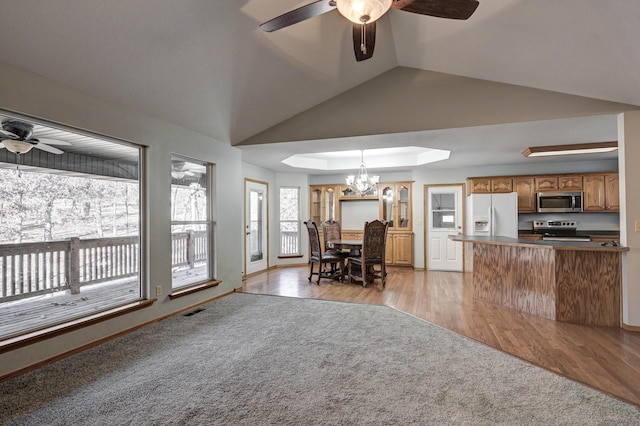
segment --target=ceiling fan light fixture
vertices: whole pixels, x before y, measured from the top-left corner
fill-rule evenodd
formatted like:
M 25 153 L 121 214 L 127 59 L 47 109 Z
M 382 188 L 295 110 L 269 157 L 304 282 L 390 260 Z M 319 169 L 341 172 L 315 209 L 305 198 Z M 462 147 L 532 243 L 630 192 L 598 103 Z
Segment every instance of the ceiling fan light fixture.
M 33 144 L 24 141 L 16 140 L 4 139 L 6 140 L 2 140 L 2 143 L 8 151 L 17 154 L 24 154 L 30 151 L 34 146 Z
M 352 22 L 358 24 L 370 23 L 376 21 L 390 9 L 393 0 L 337 0 L 337 9 L 343 16 Z

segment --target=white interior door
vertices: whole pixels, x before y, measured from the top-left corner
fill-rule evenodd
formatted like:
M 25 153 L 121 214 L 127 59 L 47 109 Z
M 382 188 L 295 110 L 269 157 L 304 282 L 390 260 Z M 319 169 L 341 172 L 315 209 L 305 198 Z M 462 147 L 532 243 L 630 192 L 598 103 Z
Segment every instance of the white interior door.
M 426 241 L 427 261 L 427 269 L 434 270 L 463 271 L 463 243 L 451 241 L 447 236 L 456 234 L 462 231 L 463 212 L 462 197 L 462 185 L 452 185 L 450 186 L 428 186 L 426 195 L 427 229 Z
M 268 252 L 267 245 L 268 241 L 267 212 L 268 188 L 267 184 L 246 179 L 245 182 L 245 274 L 250 274 L 267 269 L 268 265 Z

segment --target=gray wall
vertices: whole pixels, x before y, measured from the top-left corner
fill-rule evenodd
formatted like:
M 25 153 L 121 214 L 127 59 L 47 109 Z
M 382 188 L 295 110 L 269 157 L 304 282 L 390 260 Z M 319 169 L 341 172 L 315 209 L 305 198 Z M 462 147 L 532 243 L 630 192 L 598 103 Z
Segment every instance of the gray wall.
M 142 242 L 148 250 L 145 290 L 161 285 L 164 295 L 150 307 L 106 321 L 36 344 L 0 355 L 0 376 L 36 363 L 147 322 L 156 320 L 227 292 L 241 286 L 242 241 L 238 236 L 242 226 L 241 216 L 237 214 L 242 202 L 241 154 L 237 149 L 189 130 L 167 123 L 45 79 L 0 62 L 0 109 L 51 122 L 108 136 L 146 146 L 148 163 L 146 187 L 147 216 L 143 219 L 147 227 L 146 240 Z M 170 182 L 170 153 L 176 153 L 216 164 L 215 208 L 216 231 L 217 277 L 223 281 L 220 286 L 170 301 L 166 296 L 171 291 Z

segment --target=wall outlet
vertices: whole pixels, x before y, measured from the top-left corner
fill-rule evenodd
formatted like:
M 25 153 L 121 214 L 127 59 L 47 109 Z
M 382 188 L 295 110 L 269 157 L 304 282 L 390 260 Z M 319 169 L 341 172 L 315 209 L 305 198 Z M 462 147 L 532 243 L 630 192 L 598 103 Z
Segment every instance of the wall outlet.
M 635 232 L 640 232 L 640 219 L 636 219 L 638 220 L 635 220 Z
M 156 296 L 161 296 L 162 294 L 162 286 L 156 286 Z

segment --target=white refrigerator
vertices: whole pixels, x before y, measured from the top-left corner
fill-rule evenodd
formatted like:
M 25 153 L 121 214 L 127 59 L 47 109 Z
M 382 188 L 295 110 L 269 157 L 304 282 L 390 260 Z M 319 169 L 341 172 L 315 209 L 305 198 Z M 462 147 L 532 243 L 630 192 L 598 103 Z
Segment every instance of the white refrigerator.
M 501 236 L 514 238 L 518 238 L 518 219 L 517 196 L 516 192 L 510 193 L 488 194 L 472 194 L 467 197 L 466 210 L 466 227 L 465 234 L 472 235 Z

